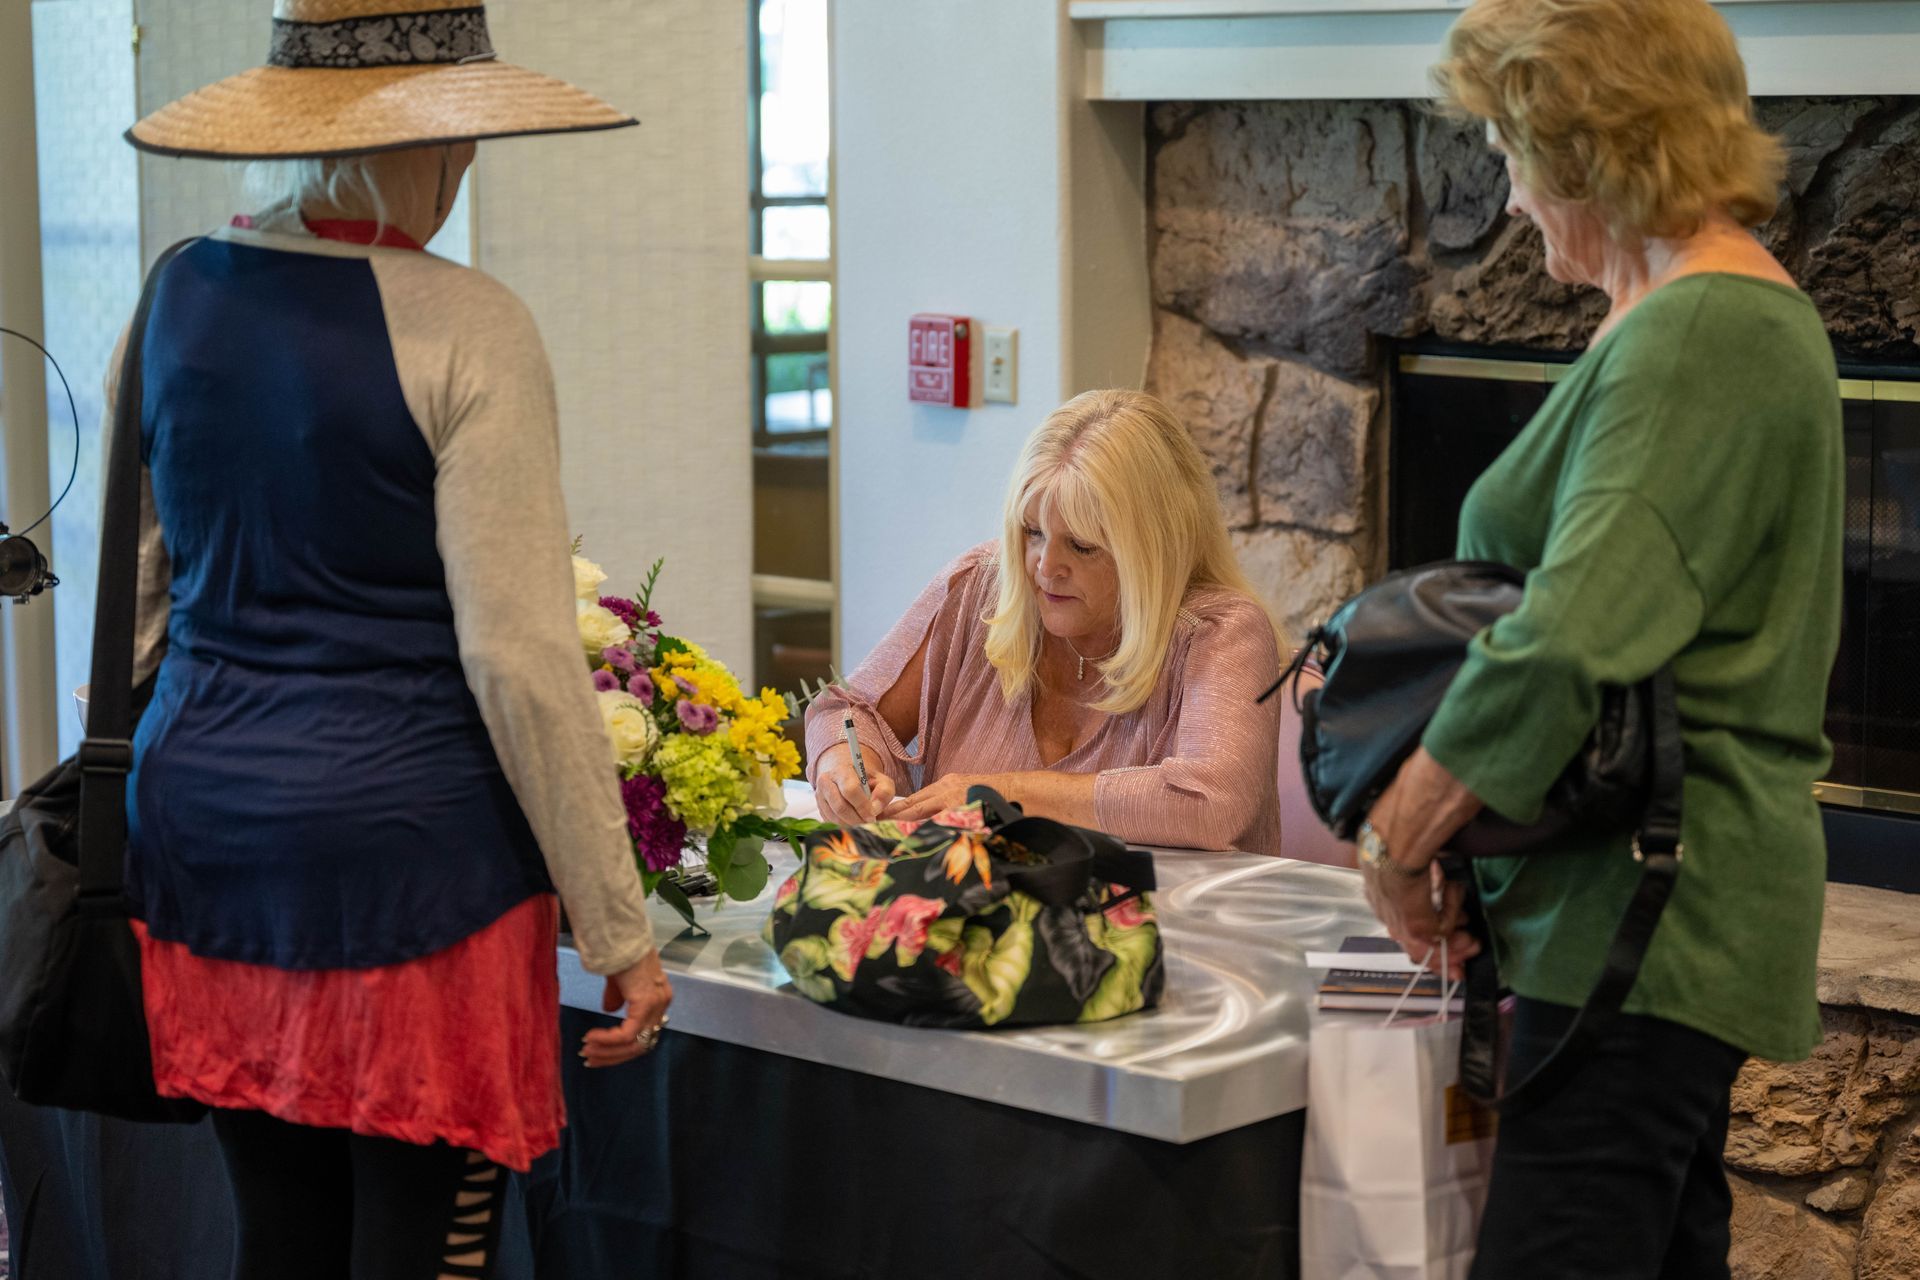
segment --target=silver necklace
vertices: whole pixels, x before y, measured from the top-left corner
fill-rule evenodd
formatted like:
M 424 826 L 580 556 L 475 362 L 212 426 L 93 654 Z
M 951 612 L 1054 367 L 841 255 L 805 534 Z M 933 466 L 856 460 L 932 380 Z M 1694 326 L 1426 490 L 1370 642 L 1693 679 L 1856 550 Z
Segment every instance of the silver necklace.
M 1073 654 L 1077 661 L 1076 682 L 1085 680 L 1085 668 L 1087 659 L 1077 651 L 1070 641 L 1062 637 L 1062 640 Z

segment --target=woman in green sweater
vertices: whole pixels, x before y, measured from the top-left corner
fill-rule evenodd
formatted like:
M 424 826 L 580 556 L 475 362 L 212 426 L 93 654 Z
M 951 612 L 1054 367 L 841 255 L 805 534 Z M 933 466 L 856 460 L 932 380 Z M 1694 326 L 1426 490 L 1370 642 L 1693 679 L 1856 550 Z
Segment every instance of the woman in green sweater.
M 1749 230 L 1775 210 L 1782 149 L 1755 126 L 1734 38 L 1705 0 L 1478 0 L 1453 27 L 1436 79 L 1452 108 L 1481 119 L 1508 163 L 1511 212 L 1539 226 L 1554 279 L 1600 287 L 1612 305 L 1592 344 L 1523 433 L 1474 486 L 1462 510 L 1459 555 L 1528 569 L 1522 606 L 1481 634 L 1422 743 L 1371 813 L 1369 895 L 1386 926 L 1416 957 L 1447 936 L 1455 968 L 1475 946 L 1459 927 L 1457 894 L 1432 907 L 1429 863 L 1481 806 L 1526 823 L 1595 723 L 1602 685 L 1632 685 L 1672 661 L 1686 752 L 1683 859 L 1678 885 L 1622 1015 L 1561 1091 L 1502 1123 L 1474 1277 L 1726 1277 L 1730 1199 L 1722 1163 L 1730 1085 L 1744 1057 L 1803 1058 L 1820 1039 L 1813 982 L 1825 876 L 1824 836 L 1811 788 L 1830 761 L 1821 721 L 1840 620 L 1843 452 L 1835 363 L 1817 311 Z M 1591 831 L 1564 855 L 1480 862 L 1475 869 L 1503 982 L 1518 994 L 1508 1080 L 1519 1079 L 1552 1048 L 1595 982 L 1608 939 L 1639 876 L 1623 833 Z

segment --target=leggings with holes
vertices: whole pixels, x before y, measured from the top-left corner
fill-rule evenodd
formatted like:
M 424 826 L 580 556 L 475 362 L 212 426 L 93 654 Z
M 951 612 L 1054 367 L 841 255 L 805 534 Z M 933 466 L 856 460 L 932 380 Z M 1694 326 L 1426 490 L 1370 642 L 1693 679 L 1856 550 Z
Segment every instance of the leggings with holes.
M 481 1280 L 493 1274 L 507 1173 L 477 1153 L 439 1144 L 427 1146 L 287 1123 L 257 1111 L 215 1110 L 213 1123 L 232 1186 L 238 1225 L 234 1280 Z

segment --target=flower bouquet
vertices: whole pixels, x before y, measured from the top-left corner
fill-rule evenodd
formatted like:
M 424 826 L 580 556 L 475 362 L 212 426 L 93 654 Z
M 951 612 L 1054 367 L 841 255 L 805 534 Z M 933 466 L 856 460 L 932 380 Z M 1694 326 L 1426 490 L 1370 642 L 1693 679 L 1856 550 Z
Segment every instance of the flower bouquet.
M 664 562 L 657 560 L 634 598 L 599 595 L 606 573 L 580 556 L 577 542 L 573 559 L 578 629 L 619 776 L 630 834 L 647 892 L 657 894 L 695 927 L 691 896 L 708 893 L 747 902 L 763 892 L 771 871 L 763 850 L 766 839 L 794 841 L 822 824 L 784 817 L 783 782 L 801 773 L 800 753 L 779 727 L 796 703 L 770 688 L 748 698 L 728 669 L 696 644 L 667 634 L 650 601 Z

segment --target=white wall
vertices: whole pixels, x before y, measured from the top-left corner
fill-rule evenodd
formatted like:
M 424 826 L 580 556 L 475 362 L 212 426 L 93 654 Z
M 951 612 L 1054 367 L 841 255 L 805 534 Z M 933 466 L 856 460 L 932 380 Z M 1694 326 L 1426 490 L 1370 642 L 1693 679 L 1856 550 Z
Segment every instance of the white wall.
M 1092 385 L 1138 385 L 1148 342 L 1140 118 L 1136 107 L 1088 107 L 1079 89 L 1080 51 L 1060 0 L 972 0 L 965 4 L 902 4 L 894 0 L 834 0 L 834 38 L 838 487 L 841 665 L 856 665 L 945 560 L 997 533 L 1004 485 L 1023 439 L 1063 398 Z M 908 404 L 905 363 L 907 317 L 921 311 L 955 313 L 1020 330 L 1020 403 L 960 411 Z

